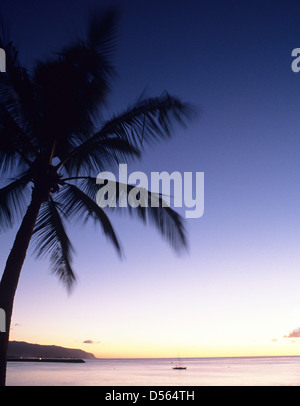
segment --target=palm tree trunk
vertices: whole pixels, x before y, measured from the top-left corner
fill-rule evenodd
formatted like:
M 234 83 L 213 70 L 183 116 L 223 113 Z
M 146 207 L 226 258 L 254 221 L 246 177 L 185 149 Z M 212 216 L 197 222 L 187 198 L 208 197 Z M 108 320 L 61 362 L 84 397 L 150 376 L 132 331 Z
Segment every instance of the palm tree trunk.
M 32 195 L 32 199 L 18 231 L 12 248 L 7 260 L 0 284 L 0 307 L 5 311 L 6 317 L 6 332 L 0 332 L 0 386 L 4 386 L 6 381 L 7 351 L 8 347 L 9 335 L 14 298 L 18 283 L 20 274 L 26 255 L 28 247 L 36 221 L 42 201 L 40 196 L 34 188 Z

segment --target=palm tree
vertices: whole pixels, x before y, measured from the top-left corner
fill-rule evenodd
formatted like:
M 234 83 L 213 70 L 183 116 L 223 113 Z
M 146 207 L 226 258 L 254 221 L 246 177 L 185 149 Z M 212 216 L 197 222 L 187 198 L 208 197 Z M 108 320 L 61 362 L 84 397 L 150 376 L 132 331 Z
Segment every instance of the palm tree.
M 0 190 L 0 223 L 2 228 L 11 227 L 19 217 L 21 223 L 5 266 L 0 284 L 0 307 L 6 312 L 6 333 L 0 333 L 0 384 L 5 385 L 8 340 L 14 299 L 19 277 L 31 238 L 37 242 L 37 256 L 48 253 L 53 271 L 69 289 L 73 286 L 76 278 L 72 268 L 72 246 L 65 227 L 65 221 L 72 219 L 92 219 L 99 224 L 118 252 L 121 253 L 121 247 L 106 211 L 96 203 L 95 194 L 99 188 L 96 184 L 96 176 L 100 171 L 107 170 L 120 162 L 125 163 L 140 156 L 145 143 L 171 136 L 173 123 L 185 124 L 192 111 L 189 105 L 166 93 L 154 98 L 140 98 L 120 114 L 105 118 L 101 112 L 109 94 L 111 81 L 115 77 L 111 58 L 115 40 L 115 30 L 118 13 L 114 10 L 108 10 L 102 16 L 96 15 L 90 19 L 85 37 L 77 39 L 47 62 L 38 62 L 30 72 L 20 64 L 17 50 L 4 34 L 0 39 L 0 45 L 6 52 L 6 73 L 0 74 L 0 168 L 2 175 L 11 177 Z M 129 214 L 138 216 L 142 221 L 151 221 L 175 248 L 186 245 L 186 236 L 182 218 L 169 207 L 152 207 L 129 208 Z

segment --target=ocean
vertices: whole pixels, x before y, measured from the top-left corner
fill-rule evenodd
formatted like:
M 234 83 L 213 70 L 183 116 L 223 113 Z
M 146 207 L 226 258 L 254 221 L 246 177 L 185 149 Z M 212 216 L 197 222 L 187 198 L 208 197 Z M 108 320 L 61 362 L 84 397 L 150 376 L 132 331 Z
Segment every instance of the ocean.
M 288 356 L 284 357 L 245 357 L 223 358 L 189 358 L 181 360 L 182 365 L 188 368 L 184 370 L 175 370 L 171 368 L 176 365 L 176 359 L 90 359 L 81 364 L 63 363 L 46 363 L 32 362 L 28 363 L 16 362 L 9 362 L 7 372 L 7 386 L 170 386 L 178 388 L 182 386 L 294 386 L 300 386 L 300 356 Z

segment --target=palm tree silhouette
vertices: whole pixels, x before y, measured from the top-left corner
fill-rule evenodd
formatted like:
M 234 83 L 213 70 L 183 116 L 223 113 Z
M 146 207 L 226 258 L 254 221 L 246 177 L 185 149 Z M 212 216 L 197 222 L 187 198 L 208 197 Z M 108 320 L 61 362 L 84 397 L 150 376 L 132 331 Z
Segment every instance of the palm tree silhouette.
M 115 31 L 118 14 L 115 10 L 108 10 L 101 16 L 95 14 L 90 20 L 85 38 L 77 39 L 47 62 L 38 62 L 30 72 L 20 64 L 17 50 L 4 34 L 0 39 L 0 46 L 6 51 L 6 73 L 0 74 L 0 168 L 2 175 L 10 175 L 10 180 L 0 190 L 0 223 L 2 228 L 11 227 L 21 214 L 22 221 L 6 263 L 0 284 L 0 307 L 6 312 L 6 333 L 0 333 L 0 384 L 5 385 L 8 340 L 14 299 L 21 270 L 31 238 L 35 238 L 37 255 L 48 254 L 53 272 L 71 289 L 75 281 L 72 265 L 72 246 L 65 228 L 65 221 L 70 219 L 91 218 L 101 225 L 104 233 L 120 254 L 121 246 L 105 210 L 95 203 L 95 193 L 99 189 L 94 175 L 121 162 L 125 163 L 140 156 L 145 143 L 171 136 L 173 123 L 184 124 L 191 116 L 191 106 L 166 93 L 154 98 L 141 98 L 123 112 L 105 119 L 101 112 L 110 90 L 110 85 L 115 73 L 111 60 L 115 42 Z M 149 207 L 128 208 L 129 215 L 137 215 L 142 221 L 151 221 L 175 248 L 186 245 L 186 238 L 182 217 L 169 207 Z

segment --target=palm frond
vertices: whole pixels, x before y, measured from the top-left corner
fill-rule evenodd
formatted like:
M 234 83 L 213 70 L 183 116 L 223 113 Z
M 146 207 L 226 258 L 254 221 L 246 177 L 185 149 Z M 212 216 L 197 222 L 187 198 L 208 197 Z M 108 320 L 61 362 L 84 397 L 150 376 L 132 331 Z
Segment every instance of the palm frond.
M 177 98 L 165 92 L 160 97 L 139 99 L 123 113 L 113 117 L 112 119 L 105 123 L 101 130 L 93 136 L 101 140 L 101 136 L 107 136 L 107 134 L 114 134 L 120 138 L 126 140 L 135 146 L 139 147 L 145 143 L 152 143 L 159 140 L 171 137 L 175 124 L 185 125 L 187 121 L 191 119 L 196 113 L 195 109 L 191 104 L 182 102 Z
M 34 82 L 39 87 L 38 98 L 41 114 L 40 126 L 38 135 L 40 147 L 47 150 L 52 148 L 53 142 L 56 141 L 56 157 L 65 151 L 74 148 L 77 139 L 85 139 L 92 130 L 93 124 L 89 110 L 89 102 L 87 96 L 89 85 L 86 72 L 80 72 L 75 66 L 61 58 L 57 60 L 37 64 L 34 74 Z
M 14 221 L 20 218 L 24 215 L 26 209 L 29 202 L 30 193 L 27 186 L 30 181 L 30 176 L 28 172 L 21 175 L 10 183 L 0 189 L 0 224 L 2 229 L 13 227 Z
M 39 87 L 39 105 L 43 116 L 42 127 L 40 133 L 45 134 L 40 143 L 44 144 L 45 140 L 56 141 L 56 156 L 60 158 L 68 151 L 77 146 L 83 139 L 87 139 L 94 130 L 94 121 L 99 113 L 99 108 L 105 101 L 110 88 L 110 82 L 114 74 L 114 69 L 107 57 L 107 49 L 111 43 L 111 36 L 107 34 L 113 29 L 114 20 L 109 14 L 101 20 L 95 17 L 92 21 L 88 38 L 78 38 L 70 46 L 66 47 L 52 60 L 37 64 L 33 77 L 34 83 Z
M 162 138 L 167 138 L 171 136 L 174 124 L 178 123 L 185 126 L 187 119 L 191 119 L 196 112 L 194 108 L 190 104 L 181 102 L 180 100 L 166 93 L 161 96 L 156 98 L 150 98 L 142 100 L 138 100 L 133 106 L 131 106 L 123 113 L 114 117 L 105 123 L 100 131 L 96 132 L 93 136 L 75 148 L 70 154 L 63 158 L 62 163 L 67 168 L 74 168 L 74 164 L 77 172 L 81 169 L 79 156 L 83 157 L 84 151 L 92 151 L 92 146 L 97 149 L 97 145 L 101 146 L 101 142 L 107 142 L 108 139 L 118 139 L 129 146 L 131 146 L 131 150 L 139 151 L 144 142 L 149 143 L 156 141 Z M 89 170 L 98 170 L 97 166 L 91 165 Z M 82 161 L 82 165 L 87 164 L 87 156 Z
M 112 243 L 120 256 L 121 254 L 121 247 L 112 225 L 108 217 L 102 208 L 99 207 L 96 202 L 76 186 L 68 183 L 57 197 L 58 201 L 62 203 L 64 207 L 64 211 L 67 216 L 70 216 L 76 220 L 81 220 L 85 222 L 89 219 L 93 219 L 95 222 L 100 224 L 105 235 Z
M 35 151 L 30 139 L 25 131 L 21 122 L 18 117 L 14 117 L 6 107 L 6 106 L 0 103 L 0 171 L 3 173 L 14 169 L 20 165 L 24 164 L 28 167 L 31 163 L 31 159 L 35 156 Z
M 58 165 L 58 167 L 63 166 L 69 174 L 78 175 L 79 173 L 83 175 L 85 170 L 89 174 L 91 170 L 99 172 L 107 170 L 116 164 L 123 162 L 128 162 L 136 158 L 140 157 L 140 152 L 137 148 L 132 146 L 128 141 L 119 138 L 115 136 L 102 137 L 101 141 L 93 138 L 83 143 L 68 156 L 61 161 Z
M 6 54 L 6 73 L 2 73 L 0 76 L 0 103 L 8 112 L 12 118 L 27 135 L 30 139 L 33 147 L 34 141 L 34 136 L 36 136 L 38 116 L 38 107 L 36 101 L 36 90 L 27 69 L 20 65 L 18 57 L 18 50 L 10 40 L 7 31 L 4 26 L 4 25 L 0 20 L 0 47 L 4 49 Z M 27 144 L 30 143 L 28 139 Z
M 52 270 L 67 287 L 71 289 L 75 282 L 75 276 L 71 264 L 73 248 L 67 234 L 61 217 L 59 212 L 62 211 L 59 204 L 51 199 L 44 203 L 40 211 L 39 215 L 33 235 L 36 245 L 35 254 L 39 257 L 46 255 L 50 255 L 50 261 Z
M 117 25 L 119 18 L 119 13 L 118 8 L 115 7 L 107 9 L 104 14 L 102 10 L 99 12 L 94 10 L 90 15 L 88 27 L 87 39 L 89 44 L 92 48 L 97 48 L 103 54 L 108 58 L 115 49 L 115 45 Z
M 166 204 L 164 197 L 158 193 L 154 193 L 143 188 L 139 188 L 135 186 L 123 184 L 116 181 L 115 184 L 115 196 L 112 194 L 111 196 L 115 203 L 115 207 L 111 207 L 111 211 L 125 211 L 131 215 L 136 217 L 145 223 L 149 223 L 155 226 L 160 233 L 170 244 L 175 250 L 179 250 L 182 248 L 187 248 L 187 236 L 182 216 Z M 98 184 L 96 183 L 97 179 L 93 177 L 84 177 L 81 181 L 80 187 L 84 193 L 88 195 L 91 199 L 95 200 L 100 189 Z M 123 209 L 119 203 L 129 198 L 130 192 L 135 188 L 135 192 L 140 193 L 140 200 L 144 203 L 135 207 L 131 207 L 134 205 L 127 204 Z

